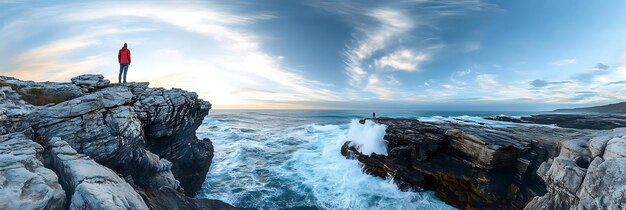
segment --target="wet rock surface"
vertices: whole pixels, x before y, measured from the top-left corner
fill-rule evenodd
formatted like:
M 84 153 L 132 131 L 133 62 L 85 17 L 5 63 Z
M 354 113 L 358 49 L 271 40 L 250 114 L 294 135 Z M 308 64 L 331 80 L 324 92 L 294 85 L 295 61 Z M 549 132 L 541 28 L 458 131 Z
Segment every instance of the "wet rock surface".
M 488 117 L 485 119 L 500 121 L 520 123 L 527 123 L 540 124 L 555 125 L 559 127 L 568 128 L 584 129 L 607 130 L 622 127 L 626 127 L 626 114 L 620 114 L 616 113 L 612 114 L 608 113 L 602 114 L 593 114 L 541 114 L 521 117 L 517 118 L 505 116 L 500 116 Z
M 463 209 L 522 209 L 534 198 L 548 193 L 548 187 L 541 177 L 537 174 L 538 170 L 546 170 L 544 162 L 558 155 L 562 143 L 571 139 L 590 139 L 598 131 L 554 128 L 542 126 L 527 126 L 503 128 L 475 125 L 459 124 L 447 122 L 439 123 L 430 123 L 409 119 L 376 118 L 372 120 L 387 127 L 384 139 L 388 141 L 387 156 L 375 154 L 369 156 L 361 154 L 349 141 L 344 144 L 341 151 L 344 156 L 359 160 L 364 166 L 365 173 L 385 178 L 391 177 L 400 188 L 407 190 L 434 190 L 437 196 L 452 206 Z M 573 173 L 554 177 L 561 180 L 572 180 L 581 174 L 573 170 Z M 562 167 L 568 167 L 578 164 L 573 160 Z M 585 165 L 582 159 L 579 164 Z M 567 184 L 573 186 L 574 182 Z
M 40 147 L 37 153 L 41 156 L 42 145 L 46 149 L 46 166 L 53 169 L 58 177 L 54 181 L 62 184 L 65 190 L 63 202 L 58 205 L 78 209 L 227 209 L 234 207 L 220 201 L 190 198 L 200 187 L 209 169 L 213 155 L 213 148 L 210 139 L 197 139 L 195 131 L 211 108 L 211 104 L 198 98 L 196 94 L 179 89 L 148 88 L 148 83 L 111 84 L 100 75 L 82 75 L 71 79 L 73 83 L 63 83 L 23 81 L 8 77 L 0 77 L 3 87 L 0 87 L 0 114 L 1 134 L 11 134 L 24 131 L 29 134 L 27 141 Z M 66 100 L 42 106 L 32 105 L 22 100 L 24 96 L 20 90 L 28 90 L 35 87 L 38 95 L 52 91 Z M 97 171 L 99 175 L 89 173 Z

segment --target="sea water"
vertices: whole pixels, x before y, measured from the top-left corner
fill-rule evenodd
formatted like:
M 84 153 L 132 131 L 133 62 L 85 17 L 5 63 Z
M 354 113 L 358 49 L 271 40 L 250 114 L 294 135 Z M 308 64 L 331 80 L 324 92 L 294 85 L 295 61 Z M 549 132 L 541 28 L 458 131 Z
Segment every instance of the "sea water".
M 197 132 L 200 138 L 211 138 L 215 151 L 213 161 L 202 188 L 196 197 L 218 199 L 239 207 L 254 209 L 454 209 L 438 199 L 432 191 L 400 191 L 390 178 L 384 179 L 364 174 L 360 163 L 356 160 L 347 159 L 340 154 L 341 146 L 348 140 L 356 141 L 362 152 L 369 153 L 386 154 L 386 143 L 382 138 L 384 134 L 384 126 L 369 122 L 364 125 L 358 123 L 358 119 L 371 117 L 371 112 L 362 111 L 290 110 L 212 110 Z M 511 123 L 485 120 L 481 117 L 505 114 L 511 116 L 527 115 L 531 113 L 513 112 L 477 112 L 379 111 L 376 116 L 413 118 L 425 121 L 451 121 L 470 124 L 488 124 L 494 126 L 511 126 Z

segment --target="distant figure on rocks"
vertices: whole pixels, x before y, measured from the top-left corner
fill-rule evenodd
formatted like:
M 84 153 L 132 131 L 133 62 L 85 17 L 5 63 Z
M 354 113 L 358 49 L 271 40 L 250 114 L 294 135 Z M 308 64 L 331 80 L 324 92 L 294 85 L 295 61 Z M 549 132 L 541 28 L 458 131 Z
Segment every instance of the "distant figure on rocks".
M 129 65 L 130 65 L 131 61 L 131 55 L 130 51 L 127 47 L 127 43 L 124 43 L 123 47 L 119 50 L 118 56 L 118 60 L 120 65 L 120 70 L 118 78 L 118 82 L 122 84 L 122 73 L 123 75 L 123 82 L 126 83 L 126 77 Z
M 376 113 L 374 112 L 373 112 L 373 119 L 377 118 L 376 117 Z

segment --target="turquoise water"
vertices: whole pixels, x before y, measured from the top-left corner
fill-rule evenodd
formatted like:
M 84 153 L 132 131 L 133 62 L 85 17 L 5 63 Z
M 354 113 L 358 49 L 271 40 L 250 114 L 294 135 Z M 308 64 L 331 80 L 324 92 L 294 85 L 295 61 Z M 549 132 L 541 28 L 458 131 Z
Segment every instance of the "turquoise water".
M 219 199 L 239 207 L 255 209 L 454 209 L 438 199 L 433 192 L 401 192 L 392 181 L 364 174 L 358 161 L 345 159 L 340 153 L 341 146 L 346 141 L 351 120 L 371 117 L 371 112 L 357 111 L 283 110 L 212 110 L 198 130 L 198 136 L 202 138 L 208 137 L 214 142 L 215 156 L 206 180 L 197 197 Z M 469 112 L 419 111 L 379 111 L 376 116 L 414 118 L 426 121 L 437 121 L 448 120 L 471 124 L 484 123 L 505 127 L 511 123 L 487 121 L 481 117 L 503 114 L 513 116 L 527 115 L 532 113 L 516 112 Z

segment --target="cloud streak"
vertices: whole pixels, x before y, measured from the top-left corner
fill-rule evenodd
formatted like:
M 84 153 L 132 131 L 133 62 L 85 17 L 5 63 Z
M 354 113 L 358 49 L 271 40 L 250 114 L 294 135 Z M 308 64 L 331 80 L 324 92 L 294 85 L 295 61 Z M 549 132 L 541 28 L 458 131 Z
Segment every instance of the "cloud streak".
M 273 18 L 267 14 L 241 15 L 229 12 L 228 8 L 220 5 L 199 3 L 184 6 L 135 2 L 121 5 L 112 3 L 72 4 L 52 6 L 30 11 L 22 17 L 42 20 L 42 25 L 62 23 L 66 27 L 63 31 L 90 31 L 76 36 L 50 40 L 44 45 L 21 52 L 13 60 L 13 68 L 9 70 L 9 74 L 25 79 L 62 81 L 81 73 L 92 72 L 96 73 L 103 72 L 103 68 L 114 69 L 116 49 L 109 46 L 114 43 L 116 47 L 129 40 L 131 50 L 156 52 L 149 56 L 144 53 L 133 53 L 135 61 L 128 74 L 140 80 L 149 80 L 156 86 L 182 86 L 198 92 L 201 96 L 212 100 L 217 106 L 233 104 L 248 104 L 253 107 L 258 100 L 292 101 L 323 100 L 332 101 L 341 100 L 334 91 L 328 89 L 331 85 L 307 78 L 283 66 L 280 58 L 264 51 L 260 36 L 244 29 L 248 25 Z M 182 56 L 186 52 L 152 44 L 157 40 L 147 40 L 141 37 L 154 37 L 167 40 L 168 33 L 173 29 L 194 38 L 191 40 L 177 40 L 173 43 L 191 46 L 195 43 L 215 43 L 219 45 L 189 53 L 196 56 Z M 249 92 L 243 96 L 237 89 L 267 89 L 269 92 Z M 19 29 L 5 28 L 1 33 L 28 33 Z M 116 72 L 105 73 L 112 81 Z M 196 57 L 203 54 L 213 56 L 209 59 Z M 73 58 L 79 52 L 88 56 Z M 166 56 L 167 60 L 154 58 Z M 144 62 L 156 62 L 160 64 L 150 64 Z M 230 83 L 226 81 L 238 81 Z
M 345 71 L 348 78 L 348 84 L 353 88 L 375 94 L 380 97 L 387 98 L 393 97 L 400 98 L 415 94 L 404 91 L 397 91 L 404 88 L 404 84 L 392 74 L 388 73 L 394 71 L 417 72 L 424 63 L 436 58 L 434 54 L 446 46 L 435 36 L 429 35 L 425 37 L 417 34 L 429 34 L 424 32 L 436 30 L 438 21 L 447 17 L 465 14 L 469 11 L 484 10 L 488 5 L 480 1 L 411 1 L 390 3 L 385 5 L 356 3 L 347 1 L 323 1 L 310 4 L 315 7 L 346 17 L 354 27 L 353 39 L 344 52 L 345 62 Z M 474 42 L 467 52 L 477 50 L 481 47 Z M 428 40 L 417 45 L 409 42 L 414 39 Z M 382 78 L 387 78 L 388 82 L 383 82 Z
M 421 63 L 427 61 L 429 57 L 429 55 L 425 53 L 416 53 L 406 49 L 404 50 L 399 50 L 388 55 L 384 56 L 379 59 L 375 61 L 375 65 L 379 68 L 385 68 L 387 67 L 393 70 L 398 70 L 410 72 L 419 70 L 418 67 Z

